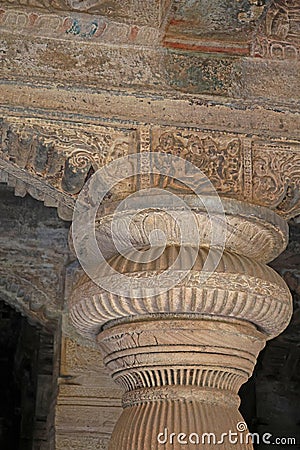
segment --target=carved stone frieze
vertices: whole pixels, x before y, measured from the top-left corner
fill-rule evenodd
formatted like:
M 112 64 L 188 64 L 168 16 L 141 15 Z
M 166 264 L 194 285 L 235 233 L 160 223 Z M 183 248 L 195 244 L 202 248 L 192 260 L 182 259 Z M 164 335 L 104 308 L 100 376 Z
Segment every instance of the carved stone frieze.
M 221 192 L 225 195 L 234 195 L 238 198 L 244 198 L 244 165 L 243 156 L 244 152 L 243 145 L 243 137 L 238 135 L 198 132 L 183 130 L 164 131 L 154 129 L 152 136 L 153 147 L 154 151 L 173 154 L 189 161 L 204 172 L 213 184 L 217 190 Z
M 135 131 L 105 126 L 100 127 L 78 126 L 71 123 L 62 125 L 61 123 L 31 119 L 20 120 L 11 117 L 4 120 L 1 127 L 1 155 L 2 161 L 0 165 L 3 171 L 2 180 L 7 182 L 16 189 L 16 194 L 23 196 L 28 192 L 36 198 L 44 201 L 49 206 L 56 206 L 60 207 L 62 217 L 70 219 L 74 202 L 74 195 L 80 191 L 91 173 L 114 159 L 135 151 L 136 146 Z
M 28 119 L 20 122 L 15 118 L 9 118 L 2 125 L 2 154 L 5 159 L 38 176 L 43 176 L 55 188 L 62 188 L 66 193 L 75 194 L 79 192 L 83 186 L 90 170 L 96 170 L 114 159 L 129 153 L 134 145 L 132 132 L 103 126 L 98 128 L 81 127 L 71 124 L 66 125 L 62 127 L 60 123 L 39 121 L 38 119 Z M 78 177 L 74 180 L 74 172 Z
M 177 155 L 191 162 L 208 176 L 220 195 L 246 201 L 271 208 L 287 219 L 300 213 L 300 204 L 298 167 L 300 163 L 299 142 L 284 140 L 273 141 L 243 134 L 168 127 L 148 126 L 146 133 L 145 125 L 123 126 L 119 123 L 100 125 L 76 125 L 71 122 L 61 122 L 28 118 L 6 117 L 1 123 L 1 140 L 0 167 L 2 171 L 2 180 L 15 188 L 17 195 L 23 196 L 28 192 L 36 198 L 44 201 L 47 206 L 58 206 L 61 217 L 71 219 L 74 201 L 89 177 L 98 169 L 119 157 L 139 151 L 153 151 Z M 114 189 L 114 200 L 138 189 L 139 181 L 131 180 Z M 159 185 L 169 189 L 178 188 L 172 179 L 172 167 L 164 180 L 158 178 L 149 180 L 150 186 Z
M 170 129 L 166 131 L 154 127 L 152 137 L 153 150 L 157 151 L 174 154 L 190 161 L 205 173 L 221 195 L 232 197 L 268 207 L 274 210 L 285 217 L 289 218 L 300 213 L 299 169 L 300 165 L 299 141 L 260 141 L 254 135 L 252 139 L 244 135 L 187 130 L 174 130 Z

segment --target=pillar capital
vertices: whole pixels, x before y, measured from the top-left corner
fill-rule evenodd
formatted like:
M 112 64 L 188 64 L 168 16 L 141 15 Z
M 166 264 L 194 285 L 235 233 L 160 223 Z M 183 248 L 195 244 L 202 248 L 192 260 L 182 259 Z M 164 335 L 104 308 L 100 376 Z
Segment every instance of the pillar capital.
M 77 330 L 97 342 L 104 356 L 104 362 L 115 380 L 124 390 L 123 404 L 124 410 L 112 436 L 110 449 L 160 449 L 158 437 L 165 429 L 177 436 L 183 433 L 188 437 L 197 429 L 220 437 L 223 433 L 234 432 L 238 423 L 243 420 L 238 410 L 239 403 L 238 390 L 252 374 L 258 354 L 268 340 L 283 331 L 291 318 L 292 302 L 290 293 L 282 278 L 265 264 L 282 252 L 287 243 L 287 225 L 284 219 L 271 210 L 232 199 L 222 201 L 222 211 L 217 208 L 218 197 L 202 196 L 202 203 L 196 195 L 178 193 L 179 197 L 189 204 L 189 211 L 181 210 L 176 204 L 166 203 L 166 208 L 142 208 L 137 199 L 128 197 L 119 213 L 112 204 L 101 208 L 95 222 L 95 242 L 105 251 L 106 261 L 94 269 L 92 279 L 85 274 L 75 287 L 70 300 L 70 317 Z M 211 245 L 213 231 L 221 236 L 225 226 L 224 240 Z M 188 232 L 194 225 L 200 241 L 194 242 Z M 240 449 L 251 449 L 251 443 L 247 443 L 243 441 L 236 446 Z M 151 201 L 157 205 L 162 205 L 155 190 Z M 159 245 L 159 231 L 165 235 L 164 247 Z M 179 444 L 166 442 L 166 448 L 180 448 Z M 188 236 L 182 246 L 180 232 Z M 221 448 L 230 449 L 232 444 L 225 442 Z M 83 225 L 81 240 L 87 242 Z M 157 233 L 158 240 L 153 242 L 153 233 Z M 127 288 L 124 277 L 131 280 Z M 116 240 L 121 250 L 116 252 Z

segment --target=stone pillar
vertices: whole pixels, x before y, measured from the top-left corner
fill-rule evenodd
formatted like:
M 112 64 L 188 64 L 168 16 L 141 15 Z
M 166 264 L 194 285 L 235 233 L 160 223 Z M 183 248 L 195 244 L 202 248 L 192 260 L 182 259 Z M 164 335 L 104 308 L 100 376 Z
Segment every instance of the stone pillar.
M 251 376 L 257 357 L 267 340 L 279 334 L 287 325 L 291 317 L 292 305 L 291 295 L 282 278 L 265 264 L 282 252 L 287 243 L 287 226 L 285 221 L 268 209 L 223 198 L 227 229 L 224 249 L 212 248 L 209 243 L 211 226 L 223 226 L 216 215 L 212 225 L 206 210 L 191 196 L 188 201 L 200 236 L 200 244 L 196 249 L 192 242 L 179 246 L 178 234 L 167 213 L 153 210 L 137 211 L 134 216 L 133 239 L 136 249 L 109 257 L 109 264 L 117 272 L 133 279 L 132 295 L 122 294 L 122 279 L 111 277 L 104 267 L 96 268 L 99 278 L 111 284 L 113 293 L 101 287 L 84 275 L 72 293 L 70 304 L 70 317 L 78 331 L 97 340 L 104 356 L 104 362 L 115 380 L 124 390 L 122 414 L 114 430 L 109 449 L 114 450 L 141 450 L 199 448 L 209 449 L 219 441 L 219 449 L 252 449 L 251 440 L 247 439 L 247 429 L 239 412 L 239 388 Z M 166 245 L 163 250 L 157 245 L 151 247 L 146 235 L 159 228 L 166 234 Z M 175 278 L 189 267 L 184 276 L 173 286 L 160 292 L 159 275 L 163 273 Z M 100 240 L 110 239 L 106 231 L 112 217 L 107 211 L 97 223 L 97 235 Z M 151 257 L 144 263 L 142 253 L 147 251 Z M 144 280 L 143 286 L 133 283 L 137 280 Z M 213 210 L 215 201 L 212 197 L 209 201 Z M 117 238 L 122 242 L 122 231 Z M 226 436 L 230 431 L 237 434 Z M 114 230 L 122 230 L 118 225 Z

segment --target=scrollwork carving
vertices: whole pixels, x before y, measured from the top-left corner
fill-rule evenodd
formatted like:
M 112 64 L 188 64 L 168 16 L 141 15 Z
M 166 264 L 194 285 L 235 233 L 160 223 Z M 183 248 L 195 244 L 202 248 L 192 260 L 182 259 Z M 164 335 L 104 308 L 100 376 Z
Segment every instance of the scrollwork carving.
M 299 146 L 292 147 L 284 143 L 280 143 L 272 145 L 265 143 L 258 142 L 254 144 L 253 153 L 253 198 L 256 203 L 265 205 L 273 209 L 277 209 L 282 214 L 288 217 L 298 214 L 300 206 L 300 159 Z
M 48 122 L 31 119 L 21 121 L 17 119 L 9 118 L 4 123 L 2 129 L 2 143 L 1 154 L 2 158 L 27 171 L 37 177 L 46 180 L 47 184 L 64 193 L 74 195 L 80 191 L 88 177 L 91 170 L 95 171 L 113 159 L 126 155 L 133 146 L 129 143 L 133 143 L 132 132 L 106 127 L 80 127 L 70 124 L 62 126 L 55 122 Z
M 299 142 L 278 141 L 280 142 L 264 141 L 239 134 L 168 128 L 145 125 L 137 126 L 138 130 L 105 125 L 97 126 L 88 126 L 35 119 L 23 119 L 11 117 L 3 120 L 1 127 L 0 165 L 4 173 L 2 179 L 15 188 L 17 195 L 25 195 L 27 191 L 34 197 L 45 202 L 46 206 L 58 206 L 63 218 L 71 219 L 74 200 L 89 177 L 99 168 L 118 158 L 137 151 L 150 151 L 168 153 L 182 157 L 202 170 L 214 185 L 220 195 L 246 201 L 271 208 L 283 216 L 289 218 L 299 214 L 300 207 L 298 159 Z M 144 175 L 115 187 L 110 199 L 117 200 L 141 187 L 157 186 L 186 193 L 187 189 L 185 185 L 174 181 L 174 177 L 179 176 L 184 179 L 184 174 L 178 172 L 179 168 L 171 166 L 166 169 L 165 175 L 156 176 Z

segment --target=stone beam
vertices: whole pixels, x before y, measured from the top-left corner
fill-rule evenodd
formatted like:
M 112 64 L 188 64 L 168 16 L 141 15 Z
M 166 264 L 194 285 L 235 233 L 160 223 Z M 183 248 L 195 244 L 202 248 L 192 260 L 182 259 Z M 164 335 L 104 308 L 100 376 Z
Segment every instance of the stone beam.
M 16 194 L 22 196 L 28 192 L 34 197 L 45 202 L 46 206 L 58 206 L 61 217 L 70 220 L 75 201 L 89 177 L 99 169 L 119 157 L 146 152 L 161 152 L 175 154 L 189 160 L 209 177 L 220 195 L 267 207 L 286 218 L 296 217 L 300 212 L 299 179 L 300 164 L 299 141 L 284 138 L 272 139 L 244 132 L 234 132 L 181 127 L 114 122 L 98 124 L 68 122 L 11 116 L 7 116 L 2 120 L 1 158 L 2 180 L 15 187 Z M 135 191 L 136 186 L 126 184 L 121 188 L 116 188 L 111 192 L 112 200 L 117 200 Z

